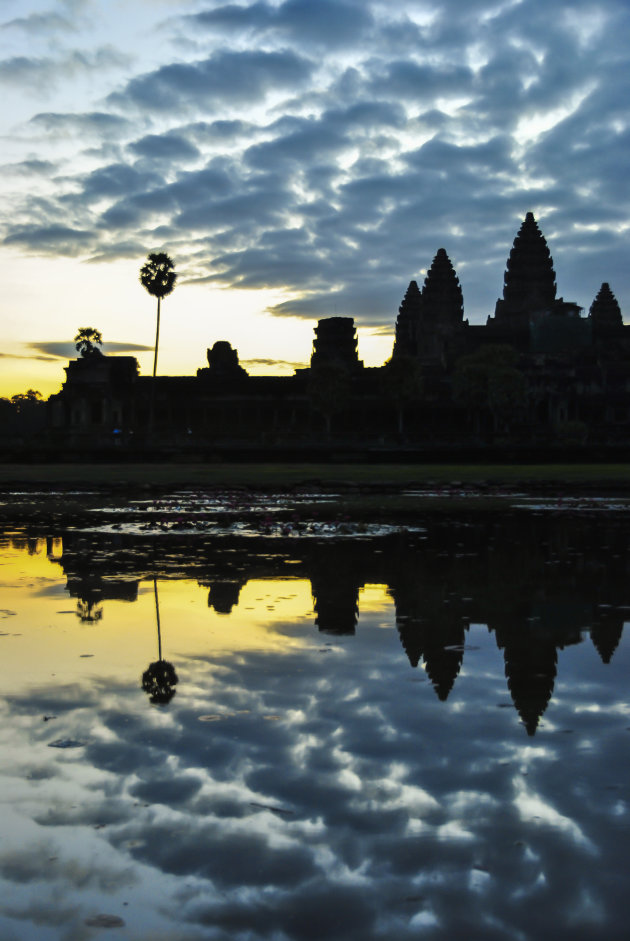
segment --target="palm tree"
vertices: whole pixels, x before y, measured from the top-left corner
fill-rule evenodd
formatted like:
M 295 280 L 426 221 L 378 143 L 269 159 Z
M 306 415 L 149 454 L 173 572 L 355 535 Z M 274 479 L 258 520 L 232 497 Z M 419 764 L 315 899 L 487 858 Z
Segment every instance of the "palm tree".
M 94 352 L 101 353 L 96 349 L 94 344 L 101 346 L 103 342 L 101 332 L 92 327 L 80 327 L 74 339 L 76 351 L 80 352 L 82 357 L 87 357 Z
M 157 297 L 157 319 L 153 374 L 154 379 L 156 375 L 158 352 L 160 320 L 160 305 L 161 299 L 169 295 L 173 291 L 177 277 L 172 260 L 166 253 L 150 253 L 147 257 L 147 261 L 140 271 L 140 282 L 150 295 Z

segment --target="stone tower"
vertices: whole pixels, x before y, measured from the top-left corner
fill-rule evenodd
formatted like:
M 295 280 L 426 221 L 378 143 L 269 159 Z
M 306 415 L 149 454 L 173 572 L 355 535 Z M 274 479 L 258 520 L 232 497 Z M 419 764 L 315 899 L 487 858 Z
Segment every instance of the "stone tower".
M 417 340 L 420 327 L 422 308 L 422 296 L 416 281 L 412 280 L 400 305 L 395 330 L 395 340 L 393 356 L 415 356 L 418 352 Z
M 420 359 L 436 361 L 445 366 L 451 354 L 459 354 L 458 342 L 463 324 L 463 297 L 460 283 L 453 266 L 445 250 L 440 248 L 434 258 L 425 280 L 422 292 L 422 312 L 417 343 Z
M 516 330 L 527 330 L 531 316 L 553 308 L 556 298 L 556 282 L 552 258 L 545 239 L 539 229 L 533 214 L 528 212 L 514 241 L 508 260 L 504 278 L 503 299 L 498 300 L 495 311 L 495 321 L 498 325 Z
M 354 319 L 346 317 L 332 317 L 319 320 L 315 331 L 315 336 L 310 364 L 312 368 L 325 364 L 335 364 L 346 368 L 350 371 L 356 371 L 364 365 L 359 361 L 357 349 L 358 343 L 355 328 Z
M 421 293 L 416 281 L 411 281 L 400 307 L 397 320 L 393 356 L 415 356 L 424 361 L 445 365 L 450 354 L 460 352 L 458 342 L 463 324 L 463 297 L 460 283 L 453 266 L 445 250 L 441 247 L 435 256 L 425 279 Z
M 443 327 L 456 327 L 462 324 L 463 318 L 463 297 L 460 283 L 452 264 L 444 248 L 440 248 L 434 258 L 425 280 L 422 292 L 422 302 L 423 318 L 427 325 L 439 325 Z
M 590 308 L 589 314 L 594 328 L 611 328 L 620 327 L 624 324 L 620 308 L 616 298 L 608 283 L 604 282 L 594 300 Z

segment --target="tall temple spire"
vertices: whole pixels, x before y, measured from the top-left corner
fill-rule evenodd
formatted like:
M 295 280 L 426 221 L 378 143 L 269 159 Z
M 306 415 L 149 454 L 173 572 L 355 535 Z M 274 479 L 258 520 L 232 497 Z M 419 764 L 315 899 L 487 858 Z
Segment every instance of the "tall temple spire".
M 623 320 L 620 308 L 616 298 L 608 283 L 604 281 L 590 308 L 589 315 L 595 327 L 617 327 L 623 325 Z
M 395 340 L 393 356 L 412 356 L 417 354 L 417 339 L 422 307 L 422 297 L 416 281 L 412 280 L 409 285 L 399 308 L 395 331 Z
M 539 229 L 532 212 L 528 212 L 514 241 L 508 260 L 504 277 L 503 300 L 498 301 L 495 314 L 498 321 L 505 323 L 512 322 L 514 326 L 521 326 L 527 321 L 530 314 L 551 309 L 556 301 L 556 282 L 552 258 L 545 239 Z
M 427 324 L 459 325 L 463 319 L 463 297 L 460 283 L 453 266 L 444 248 L 440 248 L 434 258 L 425 280 L 422 292 L 423 318 Z

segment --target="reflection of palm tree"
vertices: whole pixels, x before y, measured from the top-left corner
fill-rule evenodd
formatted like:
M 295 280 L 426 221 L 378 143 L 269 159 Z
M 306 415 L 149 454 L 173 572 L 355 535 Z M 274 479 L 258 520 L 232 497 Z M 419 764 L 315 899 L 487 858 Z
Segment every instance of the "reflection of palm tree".
M 178 681 L 178 677 L 172 664 L 163 660 L 159 660 L 150 664 L 142 676 L 142 690 L 149 695 L 151 704 L 166 704 L 172 699 L 176 692 L 175 687 Z
M 176 692 L 175 687 L 179 681 L 173 665 L 162 658 L 161 632 L 157 581 L 154 577 L 154 593 L 158 642 L 158 660 L 151 663 L 142 676 L 142 689 L 149 695 L 151 704 L 166 704 L 172 699 Z

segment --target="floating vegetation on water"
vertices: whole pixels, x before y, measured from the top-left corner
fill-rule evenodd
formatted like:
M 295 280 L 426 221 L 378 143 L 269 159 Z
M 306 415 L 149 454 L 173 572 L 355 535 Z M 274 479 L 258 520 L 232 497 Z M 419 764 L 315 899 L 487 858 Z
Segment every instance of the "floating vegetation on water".
M 400 532 L 425 532 L 424 528 L 391 521 L 355 519 L 329 508 L 340 496 L 305 492 L 298 495 L 246 493 L 223 491 L 210 494 L 177 494 L 152 500 L 133 500 L 121 505 L 93 507 L 93 518 L 100 521 L 93 524 L 88 520 L 72 528 L 78 532 L 150 536 L 163 534 L 286 538 L 291 537 L 324 539 L 346 537 L 378 537 Z M 103 516 L 110 518 L 100 523 Z
M 234 515 L 259 510 L 263 510 L 269 513 L 283 512 L 295 506 L 327 504 L 333 503 L 340 498 L 340 494 L 332 493 L 302 492 L 297 494 L 267 493 L 232 491 L 227 490 L 208 493 L 184 492 L 153 499 L 142 499 L 132 500 L 122 506 L 106 506 L 94 509 L 101 512 L 109 513 L 137 511 L 142 513 L 159 515 L 217 513 Z
M 118 523 L 79 527 L 74 531 L 147 536 L 165 534 L 256 537 L 281 538 L 294 537 L 324 539 L 381 537 L 401 532 L 412 533 L 425 532 L 424 527 L 387 523 L 344 520 L 338 521 L 294 521 L 262 519 L 238 520 L 233 522 L 180 517 L 175 519 L 157 519 L 146 522 L 128 520 Z
M 589 513 L 610 512 L 630 512 L 630 501 L 607 497 L 566 497 L 560 496 L 554 499 L 524 498 L 524 502 L 512 504 L 513 509 L 525 510 L 539 512 Z

